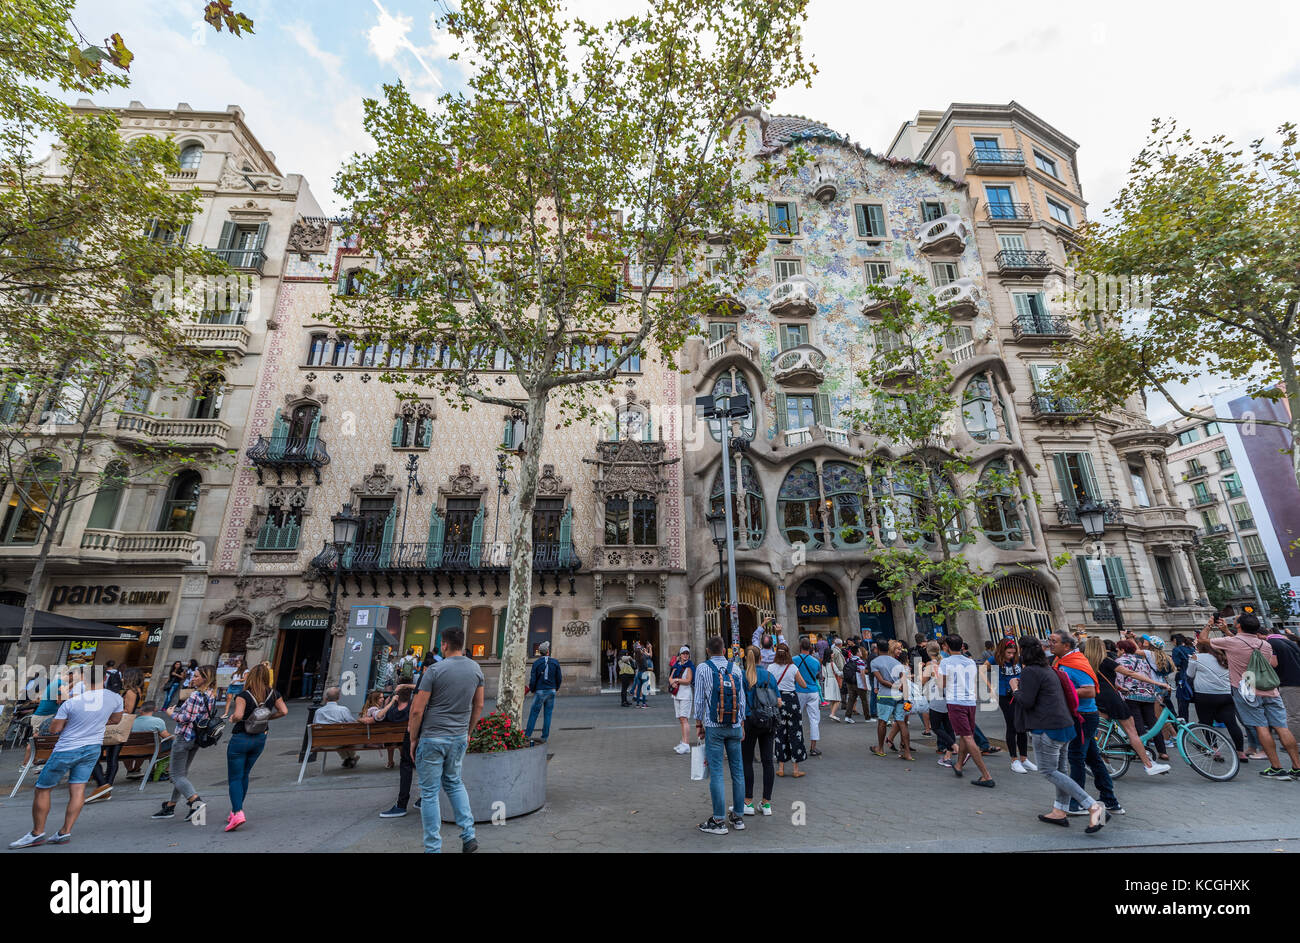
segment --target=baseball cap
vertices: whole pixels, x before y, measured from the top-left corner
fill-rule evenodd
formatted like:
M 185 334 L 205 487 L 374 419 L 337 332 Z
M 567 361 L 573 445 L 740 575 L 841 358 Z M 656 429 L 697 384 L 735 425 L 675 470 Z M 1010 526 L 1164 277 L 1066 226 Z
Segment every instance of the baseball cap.
M 684 653 L 689 653 L 691 647 L 684 645 L 679 649 L 679 654 Z

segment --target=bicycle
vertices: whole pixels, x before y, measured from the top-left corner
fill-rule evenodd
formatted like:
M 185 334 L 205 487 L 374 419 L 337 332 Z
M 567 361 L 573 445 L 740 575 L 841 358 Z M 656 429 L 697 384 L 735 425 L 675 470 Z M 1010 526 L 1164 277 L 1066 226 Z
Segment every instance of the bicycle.
M 1212 726 L 1183 720 L 1165 706 L 1157 720 L 1145 734 L 1138 738 L 1147 747 L 1168 723 L 1177 728 L 1173 739 L 1179 753 L 1195 772 L 1212 781 L 1225 782 L 1235 777 L 1240 769 L 1240 762 L 1235 746 L 1226 732 Z M 1108 719 L 1099 726 L 1096 737 L 1103 761 L 1113 779 L 1120 779 L 1138 756 L 1130 744 L 1126 733 L 1118 723 Z

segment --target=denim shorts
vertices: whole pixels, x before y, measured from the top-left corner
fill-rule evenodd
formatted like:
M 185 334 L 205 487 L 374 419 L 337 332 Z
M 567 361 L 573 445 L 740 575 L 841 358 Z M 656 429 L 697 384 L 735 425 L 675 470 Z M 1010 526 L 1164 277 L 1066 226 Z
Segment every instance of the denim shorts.
M 1281 696 L 1263 696 L 1257 693 L 1253 704 L 1245 700 L 1235 687 L 1232 692 L 1233 701 L 1239 716 L 1245 725 L 1251 727 L 1264 727 L 1287 728 L 1287 715 Z
M 79 748 L 52 753 L 46 762 L 35 784 L 36 788 L 51 789 L 57 786 L 65 772 L 69 774 L 68 785 L 83 784 L 90 779 L 92 771 L 101 754 L 102 746 L 97 743 Z
M 907 716 L 902 700 L 893 698 L 877 697 L 876 704 L 876 716 L 879 721 L 888 722 L 897 721 L 901 722 L 906 720 Z

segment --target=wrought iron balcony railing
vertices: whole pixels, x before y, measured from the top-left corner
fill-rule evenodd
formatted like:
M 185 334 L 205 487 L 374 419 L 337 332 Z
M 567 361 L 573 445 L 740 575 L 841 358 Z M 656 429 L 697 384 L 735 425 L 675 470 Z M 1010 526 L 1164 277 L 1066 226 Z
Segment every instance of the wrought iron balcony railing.
M 257 442 L 248 449 L 247 458 L 257 469 L 259 484 L 262 483 L 263 470 L 269 468 L 276 472 L 278 480 L 282 482 L 283 472 L 287 469 L 295 471 L 300 482 L 303 468 L 314 472 L 316 483 L 320 483 L 320 468 L 330 462 L 325 440 L 315 436 L 299 437 L 259 436 Z
M 1024 150 L 992 147 L 982 147 L 976 146 L 968 156 L 968 162 L 973 170 L 1006 169 L 1019 170 L 1025 167 Z
M 216 248 L 208 250 L 234 268 L 253 270 L 261 275 L 266 259 L 265 251 L 258 249 Z
M 1030 407 L 1033 417 L 1050 419 L 1055 418 L 1076 417 L 1085 415 L 1087 411 L 1082 403 L 1074 397 L 1054 397 L 1041 394 L 1034 394 L 1030 400 Z
M 1014 220 L 1027 221 L 1031 218 L 1030 204 L 1024 203 L 999 201 L 987 203 L 987 219 L 994 221 Z
M 1014 274 L 1024 274 L 1049 272 L 1053 267 L 1049 254 L 1044 250 L 1012 249 L 1001 249 L 995 256 L 995 264 L 1000 272 L 1010 272 Z
M 1059 523 L 1063 525 L 1072 525 L 1079 524 L 1078 509 L 1077 504 L 1058 500 L 1056 507 Z M 1107 500 L 1099 502 L 1104 509 L 1104 522 L 1108 524 L 1118 524 L 1123 522 L 1122 512 L 1119 500 Z
M 1035 317 L 1021 316 L 1014 319 L 1012 323 L 1013 337 L 1018 341 L 1031 338 L 1041 338 L 1060 339 L 1070 337 L 1072 333 L 1068 317 L 1061 315 L 1043 315 Z

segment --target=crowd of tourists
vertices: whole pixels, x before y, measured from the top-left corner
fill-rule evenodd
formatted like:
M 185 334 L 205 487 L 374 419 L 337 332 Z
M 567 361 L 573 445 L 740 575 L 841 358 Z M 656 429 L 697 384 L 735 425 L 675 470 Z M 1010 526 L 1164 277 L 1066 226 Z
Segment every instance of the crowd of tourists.
M 1300 644 L 1294 636 L 1266 631 L 1254 615 L 1245 614 L 1231 627 L 1219 616 L 1191 638 L 1180 634 L 1169 640 L 1130 633 L 1115 641 L 1056 631 L 1046 637 L 1010 632 L 977 655 L 956 634 L 929 640 L 918 634 L 911 650 L 898 640 L 827 637 L 814 643 L 802 636 L 795 655 L 776 622 L 758 626 L 743 653 L 728 652 L 721 636 L 709 639 L 706 660 L 695 666 L 685 646 L 669 671 L 675 691 L 688 690 L 689 708 L 677 707 L 678 718 L 693 717 L 709 780 L 711 813 L 698 830 L 715 836 L 745 829 L 745 816 L 770 815 L 776 778 L 806 776 L 809 757 L 818 757 L 823 710 L 833 723 L 854 724 L 860 707 L 862 720 L 877 724 L 871 755 L 917 763 L 918 742 L 933 744 L 938 766 L 977 787 L 995 789 L 996 781 L 986 757 L 1005 752 L 992 744 L 977 723 L 977 708 L 997 704 L 1011 773 L 1043 775 L 1052 790 L 1052 808 L 1036 817 L 1045 824 L 1068 828 L 1072 816 L 1087 816 L 1086 833 L 1094 834 L 1124 811 L 1097 739 L 1104 718 L 1116 726 L 1149 777 L 1170 772 L 1167 710 L 1184 721 L 1194 709 L 1197 722 L 1225 730 L 1240 763 L 1263 761 L 1260 777 L 1271 780 L 1300 779 L 1296 729 L 1300 721 Z M 678 753 L 690 751 L 684 719 Z M 725 778 L 731 776 L 731 804 L 727 806 Z

